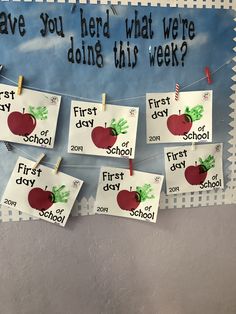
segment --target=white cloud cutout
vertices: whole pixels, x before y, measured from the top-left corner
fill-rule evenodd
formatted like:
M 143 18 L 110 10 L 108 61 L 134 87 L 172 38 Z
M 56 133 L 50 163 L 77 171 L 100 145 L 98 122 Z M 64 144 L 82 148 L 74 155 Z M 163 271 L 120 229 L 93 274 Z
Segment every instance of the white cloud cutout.
M 189 46 L 193 47 L 194 46 L 200 46 L 206 43 L 207 43 L 208 39 L 208 34 L 206 33 L 199 33 L 201 34 L 197 34 L 193 40 L 188 41 Z
M 18 51 L 21 52 L 25 53 L 26 52 L 31 52 L 41 50 L 46 50 L 57 47 L 57 49 L 64 45 L 65 43 L 65 39 L 57 36 L 57 37 L 50 38 L 38 37 L 21 44 L 18 47 Z M 70 36 L 73 36 L 72 32 L 71 34 L 66 34 L 65 37 L 66 39 L 67 37 L 69 41 Z
M 194 47 L 204 45 L 208 40 L 208 34 L 206 33 L 199 33 L 191 40 L 187 38 L 186 42 L 187 40 L 188 47 Z M 180 39 L 172 40 L 167 42 L 163 42 L 162 45 L 170 45 L 172 41 L 173 43 L 179 46 L 181 46 L 184 41 L 181 37 Z

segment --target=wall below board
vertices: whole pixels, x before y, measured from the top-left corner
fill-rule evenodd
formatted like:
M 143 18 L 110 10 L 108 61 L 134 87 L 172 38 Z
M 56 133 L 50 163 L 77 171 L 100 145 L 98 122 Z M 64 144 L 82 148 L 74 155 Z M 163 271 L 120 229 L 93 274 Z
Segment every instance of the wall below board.
M 70 219 L 65 229 L 40 221 L 16 223 L 1 223 L 0 241 L 0 312 L 6 314 L 101 314 L 142 314 L 236 314 L 236 274 L 235 270 L 236 256 L 236 205 L 224 206 L 166 210 L 160 210 L 157 225 L 112 217 L 94 216 Z

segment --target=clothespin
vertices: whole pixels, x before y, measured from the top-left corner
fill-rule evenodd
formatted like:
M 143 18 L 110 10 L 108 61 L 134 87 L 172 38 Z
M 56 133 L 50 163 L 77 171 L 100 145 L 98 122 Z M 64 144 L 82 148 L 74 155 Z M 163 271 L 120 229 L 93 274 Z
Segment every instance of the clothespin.
M 102 111 L 106 111 L 106 93 L 102 93 Z
M 133 174 L 133 160 L 131 159 L 129 159 L 129 164 L 130 176 L 134 175 Z
M 53 173 L 54 171 L 54 174 L 57 174 L 58 171 L 62 160 L 62 157 L 59 157 L 55 165 L 54 169 Z
M 12 151 L 13 149 L 10 143 L 5 141 L 4 142 L 4 143 L 8 151 Z
M 76 4 L 73 4 L 71 8 L 71 13 L 75 13 L 74 12 L 76 8 Z
M 193 151 L 197 150 L 196 149 L 196 143 L 194 142 L 192 142 L 191 149 Z
M 205 74 L 209 85 L 210 84 L 212 83 L 211 75 L 209 67 L 205 67 Z
M 179 97 L 179 91 L 180 87 L 178 83 L 176 83 L 175 90 L 175 100 L 178 101 Z
M 23 82 L 23 77 L 21 74 L 18 78 L 18 84 L 17 95 L 21 95 Z
M 36 169 L 37 167 L 45 156 L 45 155 L 46 154 L 42 153 L 37 160 L 32 168 L 32 169 Z

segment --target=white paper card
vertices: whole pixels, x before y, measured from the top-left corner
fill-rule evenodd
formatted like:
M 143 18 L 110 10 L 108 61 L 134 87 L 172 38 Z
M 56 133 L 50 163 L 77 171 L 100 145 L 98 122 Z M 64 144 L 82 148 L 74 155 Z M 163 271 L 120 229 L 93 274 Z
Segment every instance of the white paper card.
M 190 146 L 169 147 L 164 149 L 165 155 L 165 161 L 166 183 L 167 194 L 183 193 L 188 192 L 203 191 L 215 189 L 224 189 L 224 183 L 222 165 L 222 152 L 223 148 L 222 144 L 203 144 L 201 145 L 196 145 L 195 149 Z
M 175 100 L 175 93 L 152 93 L 146 94 L 146 128 L 147 144 L 179 142 L 212 142 L 212 91 L 207 91 L 180 92 L 178 101 Z
M 69 136 L 68 151 L 69 153 L 97 155 L 109 157 L 125 157 L 133 159 L 135 155 L 135 150 L 137 127 L 139 108 L 134 107 L 130 107 L 110 105 L 106 105 L 106 110 L 102 112 L 102 105 L 97 103 L 72 101 L 71 106 L 71 112 Z
M 53 173 L 53 169 L 40 165 L 35 170 L 31 168 L 34 166 L 35 162 L 21 157 L 19 157 L 2 198 L 1 204 L 16 210 L 22 211 L 30 215 L 43 219 L 52 223 L 56 223 L 64 227 L 74 203 L 83 183 L 83 181 L 60 172 L 56 174 Z
M 133 171 L 133 176 L 130 175 L 130 171 L 126 169 L 106 167 L 102 167 L 100 174 L 95 204 L 95 210 L 97 214 L 111 215 L 129 218 L 151 222 L 156 222 L 161 190 L 163 180 L 163 176 L 156 174 L 147 173 L 138 171 Z
M 17 87 L 1 84 L 0 85 L 0 126 L 1 124 L 0 140 L 48 148 L 53 148 L 54 144 L 61 98 L 60 96 L 55 95 L 42 92 L 33 91 L 25 88 L 22 89 L 21 95 L 17 95 Z

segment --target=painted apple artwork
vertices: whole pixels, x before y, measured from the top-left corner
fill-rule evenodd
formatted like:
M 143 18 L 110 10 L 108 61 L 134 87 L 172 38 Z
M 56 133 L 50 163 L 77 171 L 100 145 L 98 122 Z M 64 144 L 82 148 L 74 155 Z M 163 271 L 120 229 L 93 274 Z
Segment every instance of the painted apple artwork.
M 170 116 L 167 121 L 167 126 L 170 132 L 174 135 L 183 135 L 189 132 L 192 127 L 192 121 L 190 117 L 188 115 L 184 114 L 176 115 L 176 114 Z
M 47 191 L 40 188 L 35 188 L 31 190 L 28 195 L 28 201 L 31 207 L 38 210 L 43 211 L 47 210 L 48 209 L 53 205 L 54 201 L 54 195 L 51 191 Z
M 69 191 L 64 191 L 65 187 L 65 185 L 63 185 L 58 188 L 56 187 L 52 187 L 52 191 L 47 191 L 47 186 L 44 190 L 40 188 L 34 188 L 29 192 L 28 197 L 28 202 L 31 207 L 35 209 L 40 211 L 44 211 L 48 209 L 55 203 L 67 203 L 69 196 Z
M 25 136 L 31 134 L 35 128 L 36 126 L 36 120 L 34 116 L 28 113 L 23 113 L 15 111 L 14 110 L 8 117 L 8 121 L 7 119 L 9 129 L 10 129 L 13 134 L 21 136 Z
M 168 117 L 167 122 L 167 126 L 169 131 L 174 135 L 184 135 L 188 133 L 191 130 L 193 122 L 201 119 L 202 117 L 203 111 L 203 107 L 202 105 L 198 105 L 190 109 L 188 106 L 185 110 L 184 114 L 179 113 L 179 115 L 175 114 Z
M 47 119 L 48 109 L 44 106 L 40 106 L 36 108 L 31 106 L 29 106 L 29 113 L 25 113 L 25 109 L 24 108 L 22 113 L 17 111 L 15 111 L 10 113 L 7 120 L 8 126 L 11 132 L 15 135 L 22 136 L 26 136 L 31 134 L 34 130 L 37 124 L 37 120 L 43 120 Z
M 126 190 L 121 190 L 117 195 L 117 202 L 120 208 L 123 210 L 131 211 L 136 209 L 140 204 L 140 203 L 145 201 L 148 199 L 153 199 L 155 195 L 150 195 L 152 189 L 150 184 L 143 184 L 145 185 L 141 187 L 137 187 L 135 191 L 134 190 L 133 192 L 131 187 L 130 191 Z
M 106 149 L 113 146 L 115 143 L 117 139 L 117 136 L 114 129 L 110 127 L 107 128 L 105 127 L 98 126 L 92 130 L 92 135 L 91 133 L 92 140 L 96 147 L 104 149 Z
M 140 198 L 139 194 L 135 191 L 134 191 L 123 190 L 119 192 L 117 196 L 117 202 L 119 206 L 121 209 L 130 211 L 135 209 L 139 206 L 140 202 Z
M 108 149 L 114 145 L 116 141 L 118 136 L 121 134 L 126 134 L 127 132 L 127 127 L 128 129 L 127 121 L 122 118 L 116 123 L 115 119 L 112 119 L 111 123 L 109 127 L 108 126 L 107 128 L 105 123 L 105 127 L 99 126 L 95 127 L 92 131 L 91 136 L 92 140 L 96 147 L 104 149 Z
M 186 179 L 189 184 L 194 185 L 198 185 L 202 184 L 205 180 L 207 176 L 209 170 L 215 166 L 215 160 L 213 156 L 211 155 L 209 155 L 205 160 L 199 159 L 200 164 L 198 166 L 197 164 L 193 165 L 190 166 L 185 169 L 185 173 L 184 174 Z

